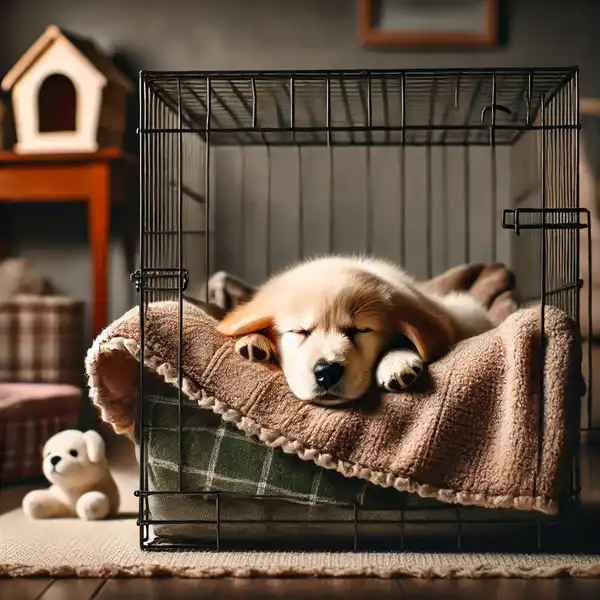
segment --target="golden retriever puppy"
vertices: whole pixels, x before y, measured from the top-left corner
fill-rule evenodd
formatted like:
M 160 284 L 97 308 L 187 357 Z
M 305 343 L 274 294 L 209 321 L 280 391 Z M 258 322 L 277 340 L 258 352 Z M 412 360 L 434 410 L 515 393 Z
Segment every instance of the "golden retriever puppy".
M 308 260 L 271 277 L 248 301 L 229 312 L 216 327 L 221 334 L 239 338 L 235 345 L 236 351 L 247 359 L 258 361 L 278 360 L 293 393 L 300 399 L 326 405 L 339 404 L 362 397 L 375 381 L 378 386 L 390 391 L 399 391 L 414 383 L 426 364 L 445 354 L 454 343 L 489 330 L 494 326 L 483 306 L 466 293 L 452 293 L 443 297 L 424 290 L 419 283 L 394 264 L 378 259 L 356 256 L 333 256 Z

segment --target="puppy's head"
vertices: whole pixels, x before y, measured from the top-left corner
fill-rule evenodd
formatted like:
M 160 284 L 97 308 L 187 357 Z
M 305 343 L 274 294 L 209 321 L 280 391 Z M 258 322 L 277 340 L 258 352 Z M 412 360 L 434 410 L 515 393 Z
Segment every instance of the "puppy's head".
M 46 443 L 43 449 L 43 471 L 48 481 L 66 489 L 70 489 L 85 486 L 99 478 L 105 469 L 105 445 L 101 436 L 95 431 L 63 430 L 50 438 Z
M 415 288 L 402 290 L 372 273 L 351 264 L 336 265 L 334 270 L 328 262 L 304 264 L 271 280 L 247 303 L 236 308 L 219 323 L 216 330 L 228 336 L 238 336 L 260 332 L 273 340 L 278 349 L 280 363 L 292 392 L 300 399 L 326 405 L 336 405 L 360 398 L 371 386 L 374 369 L 382 353 L 401 336 L 412 343 L 425 361 L 430 360 L 446 342 L 444 324 Z

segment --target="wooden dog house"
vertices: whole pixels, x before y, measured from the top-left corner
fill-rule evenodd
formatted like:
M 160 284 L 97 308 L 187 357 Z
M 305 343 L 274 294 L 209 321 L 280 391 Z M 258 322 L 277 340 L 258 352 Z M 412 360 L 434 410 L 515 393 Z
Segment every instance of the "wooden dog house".
M 14 151 L 21 154 L 70 152 L 93 152 L 102 147 L 121 145 L 125 127 L 127 95 L 134 90 L 132 83 L 93 42 L 80 38 L 51 25 L 27 51 L 2 80 L 1 86 L 4 91 L 11 91 L 17 141 Z

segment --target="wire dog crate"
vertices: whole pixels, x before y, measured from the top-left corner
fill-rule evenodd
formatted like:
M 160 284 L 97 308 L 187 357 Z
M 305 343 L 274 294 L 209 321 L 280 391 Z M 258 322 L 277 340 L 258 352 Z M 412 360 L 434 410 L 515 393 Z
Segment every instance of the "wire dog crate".
M 542 332 L 545 306 L 559 306 L 589 335 L 592 323 L 580 323 L 581 302 L 591 303 L 591 285 L 581 294 L 580 263 L 589 259 L 589 213 L 579 207 L 579 101 L 577 68 L 268 72 L 143 72 L 140 77 L 140 267 L 132 276 L 140 293 L 140 317 L 143 331 L 145 307 L 155 300 L 177 300 L 181 311 L 185 293 L 195 290 L 208 298 L 207 278 L 217 270 L 226 270 L 257 284 L 283 265 L 317 253 L 364 252 L 391 258 L 420 278 L 431 277 L 454 265 L 472 261 L 501 261 L 512 267 L 525 300 L 540 301 Z M 141 366 L 139 527 L 141 548 L 223 547 L 225 526 L 282 525 L 301 530 L 309 521 L 271 511 L 270 518 L 225 517 L 229 494 L 181 488 L 155 491 L 149 486 L 144 405 L 150 389 Z M 418 506 L 420 519 L 410 521 L 411 506 L 377 520 L 378 527 L 398 527 L 397 542 L 405 548 L 407 526 L 448 525 L 454 546 L 461 547 L 466 527 L 509 523 L 510 519 L 464 517 L 464 507 Z M 184 495 L 206 500 L 213 515 L 203 518 L 180 518 L 173 503 L 168 518 L 152 516 L 151 498 Z M 361 531 L 373 523 L 359 504 L 353 504 L 340 520 L 313 516 L 309 524 L 331 526 L 342 521 L 347 526 L 349 548 L 362 548 Z M 204 525 L 214 536 L 211 542 L 151 539 L 151 527 L 159 525 Z M 573 449 L 572 498 L 580 495 L 578 442 Z M 541 545 L 542 518 L 517 519 L 519 526 L 533 526 L 537 548 Z M 591 382 L 582 412 L 582 429 L 592 428 Z M 248 499 L 257 503 L 279 500 L 273 496 Z M 179 324 L 180 370 L 183 325 Z M 182 422 L 179 416 L 178 437 L 181 448 Z M 180 415 L 183 398 L 179 390 Z

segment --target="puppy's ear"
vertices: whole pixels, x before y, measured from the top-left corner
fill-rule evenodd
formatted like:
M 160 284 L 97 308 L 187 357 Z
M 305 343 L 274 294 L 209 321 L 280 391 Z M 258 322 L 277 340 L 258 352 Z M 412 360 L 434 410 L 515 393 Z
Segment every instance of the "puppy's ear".
M 93 463 L 99 463 L 105 456 L 105 442 L 98 432 L 94 430 L 89 430 L 83 433 L 83 437 L 86 445 L 89 460 Z
M 239 305 L 226 315 L 217 325 L 216 330 L 220 333 L 227 336 L 233 337 L 245 335 L 272 329 L 274 322 L 274 316 L 270 304 L 262 294 L 257 294 L 246 303 Z
M 397 302 L 397 329 L 412 342 L 424 362 L 430 362 L 446 353 L 453 344 L 456 337 L 456 326 L 449 316 L 440 313 L 432 303 L 425 297 L 414 298 L 404 297 Z

